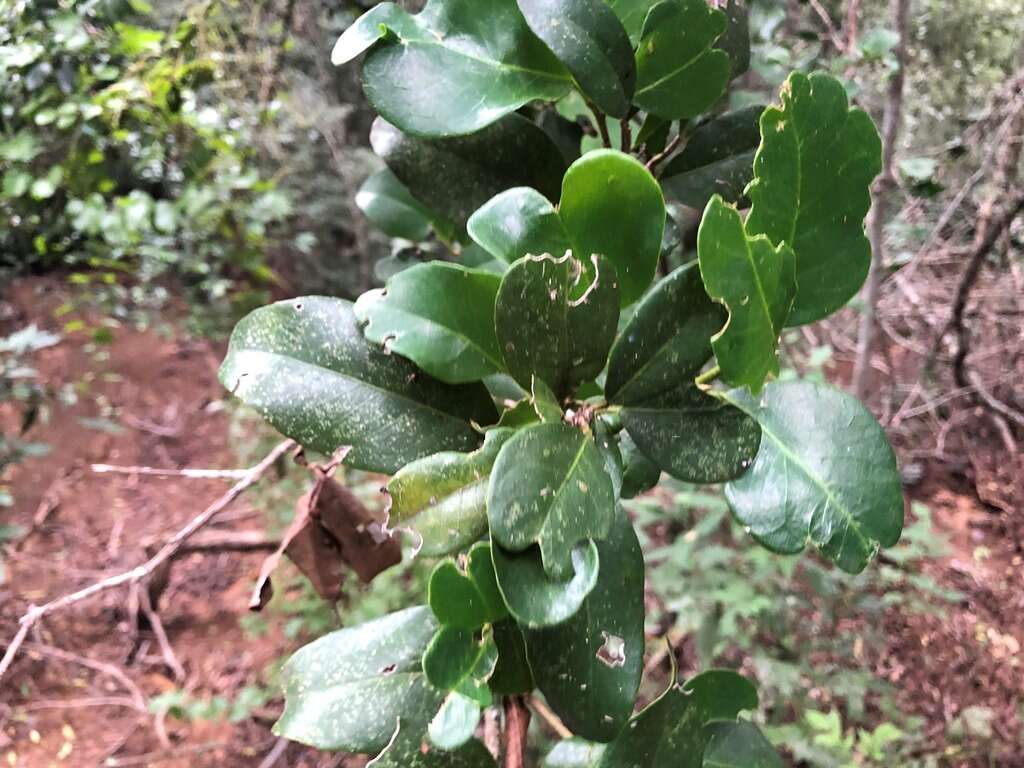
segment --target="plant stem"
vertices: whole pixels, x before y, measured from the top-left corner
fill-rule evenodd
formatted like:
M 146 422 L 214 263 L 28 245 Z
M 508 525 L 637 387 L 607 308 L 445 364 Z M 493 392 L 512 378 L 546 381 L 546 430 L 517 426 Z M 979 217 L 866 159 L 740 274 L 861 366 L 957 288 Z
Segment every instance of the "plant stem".
M 525 768 L 525 751 L 527 739 L 527 733 L 530 717 L 530 711 L 526 706 L 522 696 L 510 696 L 505 698 L 505 730 L 506 744 L 504 768 Z
M 620 121 L 621 133 L 621 151 L 625 153 L 630 153 L 632 150 L 632 136 L 630 120 L 628 116 Z
M 611 148 L 612 144 L 608 128 L 606 115 L 593 103 L 587 100 L 587 106 L 593 113 L 604 148 Z
M 716 365 L 715 366 L 697 377 L 695 380 L 696 385 L 701 386 L 709 383 L 716 379 L 720 375 L 721 371 L 720 366 Z
M 646 168 L 653 174 L 660 163 L 662 162 L 677 149 L 684 139 L 684 133 L 681 129 L 662 151 L 654 155 L 646 164 Z

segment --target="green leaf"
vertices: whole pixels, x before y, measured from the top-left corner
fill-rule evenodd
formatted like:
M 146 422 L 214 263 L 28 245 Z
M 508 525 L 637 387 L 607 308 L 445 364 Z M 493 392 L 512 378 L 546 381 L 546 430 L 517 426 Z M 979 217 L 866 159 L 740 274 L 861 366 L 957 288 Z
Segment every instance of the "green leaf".
M 559 212 L 578 259 L 586 264 L 591 254 L 600 254 L 612 262 L 619 277 L 621 306 L 626 306 L 636 301 L 649 285 L 656 269 L 665 221 L 664 200 L 659 186 L 646 168 L 634 158 L 614 150 L 598 150 L 587 154 L 571 165 L 564 177 Z
M 775 749 L 756 726 L 749 722 L 740 721 L 728 723 L 715 723 L 710 728 L 712 733 L 704 752 L 702 768 L 783 768 L 783 763 Z
M 754 163 L 755 177 L 747 192 L 753 204 L 746 225 L 750 235 L 765 234 L 775 244 L 786 242 L 795 251 L 797 294 L 788 324 L 799 325 L 819 320 L 840 308 L 859 290 L 868 272 L 872 255 L 864 230 L 864 219 L 871 204 L 870 185 L 881 169 L 881 140 L 869 115 L 861 109 L 850 109 L 844 87 L 836 78 L 820 72 L 807 76 L 795 71 L 781 88 L 782 107 L 768 107 L 761 117 L 762 142 Z
M 751 57 L 751 49 L 749 13 L 746 0 L 727 0 L 724 6 L 720 6 L 727 19 L 726 29 L 718 41 L 716 47 L 726 52 L 730 58 L 731 66 L 731 77 L 735 79 L 749 70 Z
M 519 7 L 532 31 L 548 46 L 574 77 L 580 88 L 602 111 L 616 118 L 625 118 L 631 105 L 636 79 L 633 47 L 621 22 L 603 0 L 518 0 Z
M 542 764 L 542 768 L 596 768 L 605 748 L 604 745 L 591 743 L 577 738 L 571 738 L 557 743 L 546 756 Z
M 489 544 L 479 542 L 469 552 L 465 574 L 452 559 L 444 560 L 436 566 L 430 578 L 428 602 L 435 615 L 442 624 L 475 631 L 485 624 L 498 622 L 507 616 L 507 611 L 498 589 Z
M 471 739 L 481 716 L 481 707 L 476 701 L 458 692 L 452 692 L 445 699 L 440 709 L 428 725 L 428 732 L 431 742 L 442 749 L 456 749 Z
M 560 256 L 572 247 L 558 213 L 550 201 L 536 190 L 524 187 L 517 187 L 498 194 L 473 213 L 468 221 L 467 230 L 471 238 L 495 257 L 511 263 L 527 255 L 550 254 Z
M 312 449 L 328 454 L 345 445 L 353 446 L 344 463 L 353 467 L 390 474 L 411 461 L 444 450 L 473 450 L 481 440 L 469 421 L 486 424 L 497 417 L 489 396 L 483 385 L 448 386 L 429 377 L 400 357 L 385 353 L 364 339 L 348 301 L 319 297 L 303 297 L 273 304 L 251 313 L 236 325 L 220 374 L 222 384 L 268 420 L 275 428 Z
M 658 699 L 632 719 L 616 740 L 607 747 L 598 768 L 701 768 L 703 754 L 710 735 L 706 725 L 717 721 L 734 720 L 741 710 L 756 708 L 758 700 L 756 691 L 751 683 L 736 673 L 724 670 L 710 670 L 694 677 L 681 686 L 673 685 Z
M 644 660 L 644 564 L 639 542 L 625 512 L 620 508 L 607 538 L 597 543 L 601 565 L 597 583 L 576 614 L 558 626 L 525 631 L 528 658 L 535 681 L 550 706 L 572 732 L 587 739 L 605 742 L 612 740 L 630 718 L 641 678 Z
M 639 450 L 663 470 L 679 480 L 703 484 L 720 482 L 740 476 L 750 465 L 758 451 L 760 433 L 756 421 L 737 408 L 692 385 L 641 405 L 624 407 L 621 413 L 622 423 Z
M 566 167 L 560 151 L 543 130 L 524 117 L 514 113 L 471 135 L 446 139 L 427 140 L 412 137 L 379 117 L 374 123 L 370 135 L 371 146 L 416 199 L 429 201 L 431 208 L 462 227 L 472 213 L 497 194 L 513 187 L 526 186 L 537 190 L 550 200 L 558 200 L 561 181 Z
M 443 452 L 426 457 L 401 468 L 387 484 L 385 489 L 390 498 L 388 525 L 394 528 L 408 529 L 420 538 L 420 553 L 433 557 L 458 551 L 478 540 L 487 530 L 486 497 L 490 471 L 501 447 L 513 433 L 512 429 L 498 428 L 486 432 L 483 447 L 471 453 Z
M 522 627 L 538 627 L 556 625 L 575 614 L 596 583 L 599 567 L 598 549 L 592 540 L 572 550 L 573 577 L 565 581 L 556 581 L 547 577 L 538 548 L 533 547 L 521 553 L 512 553 L 492 544 L 492 554 L 499 587 L 511 614 Z
M 522 257 L 503 276 L 498 292 L 494 314 L 496 335 L 508 371 L 524 388 L 532 388 L 535 375 L 558 394 L 566 394 L 576 382 L 594 377 L 604 366 L 618 320 L 618 283 L 614 268 L 603 257 L 594 257 L 589 271 L 567 253 L 559 259 L 548 255 Z
M 412 17 L 394 6 L 371 11 L 372 19 L 354 24 L 336 44 L 334 59 L 341 62 L 368 49 L 362 68 L 362 86 L 370 103 L 384 118 L 410 133 L 422 136 L 447 136 L 468 134 L 485 127 L 532 100 L 557 100 L 571 88 L 571 78 L 556 57 L 531 33 L 514 0 L 430 0 L 422 12 Z M 385 24 L 386 32 L 378 30 L 380 24 Z
M 452 625 L 442 625 L 430 642 L 423 656 L 422 667 L 427 680 L 435 687 L 443 691 L 450 691 L 455 689 L 471 674 L 479 659 L 483 650 L 482 644 L 476 639 L 472 630 Z
M 42 151 L 42 147 L 31 132 L 24 130 L 0 142 L 0 159 L 12 162 L 30 162 Z
M 635 103 L 644 110 L 670 120 L 692 118 L 713 106 L 723 94 L 730 78 L 730 55 L 712 47 L 727 28 L 727 19 L 724 13 L 709 6 L 705 0 L 666 0 L 653 7 L 645 20 L 641 40 L 636 53 L 637 79 Z
M 381 2 L 361 16 L 347 28 L 337 41 L 332 51 L 331 61 L 336 67 L 348 63 L 367 51 L 376 43 L 394 34 L 409 36 L 417 34 L 418 30 L 416 20 L 393 2 Z
M 504 549 L 519 552 L 535 544 L 539 545 L 545 570 L 552 579 L 561 580 L 569 578 L 573 571 L 572 553 L 577 544 L 591 538 L 602 539 L 607 535 L 615 515 L 615 501 L 611 481 L 606 472 L 603 459 L 592 439 L 579 430 L 560 422 L 530 426 L 517 432 L 502 448 L 493 468 L 488 492 L 487 509 L 492 539 Z
M 679 267 L 663 279 L 644 297 L 616 340 L 610 353 L 605 392 L 609 402 L 627 405 L 639 405 L 672 390 L 688 387 L 712 354 L 710 337 L 721 328 L 726 316 L 724 310 L 707 297 L 696 262 Z
M 692 208 L 703 209 L 714 194 L 718 194 L 728 202 L 739 203 L 744 200 L 744 190 L 753 177 L 753 161 L 760 139 L 759 119 L 765 107 L 756 105 L 726 113 L 702 124 L 693 131 L 683 151 L 671 158 L 663 168 L 660 180 L 666 196 Z
M 797 291 L 795 280 L 795 256 L 785 242 L 776 247 L 763 235 L 749 237 L 739 212 L 716 196 L 709 202 L 698 231 L 698 256 L 701 275 L 708 294 L 729 307 L 729 318 L 725 326 L 711 340 L 723 381 L 735 386 L 747 386 L 755 394 L 759 392 L 767 376 L 780 373 L 777 352 L 778 340 Z
M 430 687 L 421 672 L 421 657 L 437 626 L 428 608 L 421 606 L 394 613 L 358 626 L 333 632 L 297 651 L 286 663 L 281 673 L 286 701 L 284 712 L 274 727 L 274 734 L 321 749 L 376 753 L 387 746 L 398 721 L 408 730 L 423 728 L 440 703 L 442 694 Z
M 532 382 L 532 389 L 530 401 L 533 409 L 541 422 L 548 423 L 558 423 L 562 421 L 563 413 L 562 407 L 557 398 L 548 386 L 540 379 L 535 376 Z
M 421 735 L 422 731 L 408 732 L 400 728 L 392 744 L 377 758 L 372 762 L 373 768 L 496 768 L 496 764 L 485 746 L 477 740 L 470 740 L 462 746 L 452 751 L 435 748 L 425 744 Z
M 895 456 L 881 427 L 857 399 L 825 385 L 798 381 L 768 384 L 757 401 L 738 390 L 728 394 L 728 399 L 760 423 L 762 434 L 761 447 L 754 462 L 746 474 L 726 486 L 726 497 L 735 515 L 761 544 L 772 550 L 785 553 L 801 552 L 808 539 L 845 572 L 862 572 L 879 547 L 892 546 L 899 538 L 903 521 L 904 502 Z
M 2 185 L 2 193 L 5 198 L 17 198 L 22 196 L 28 191 L 33 180 L 33 176 L 29 173 L 18 169 L 11 169 L 4 174 Z
M 445 262 L 434 261 L 411 267 L 391 277 L 385 288 L 364 293 L 353 307 L 359 321 L 366 324 L 362 331 L 368 340 L 384 345 L 385 349 L 408 358 L 430 375 L 451 384 L 473 382 L 504 368 L 492 321 L 495 302 L 501 277 L 485 270 L 476 270 Z
M 634 498 L 655 487 L 659 483 L 661 472 L 660 467 L 645 456 L 638 448 L 628 432 L 622 432 L 619 436 L 619 446 L 623 462 L 623 473 L 621 493 L 621 497 L 625 499 Z
M 535 686 L 527 659 L 525 644 L 521 629 L 512 618 L 493 625 L 492 632 L 499 654 L 497 663 L 488 684 L 494 695 L 513 695 L 527 693 L 533 690 Z
M 634 47 L 636 46 L 640 39 L 645 20 L 651 8 L 659 2 L 659 0 L 605 0 L 618 17 L 626 30 Z
M 390 170 L 385 169 L 370 176 L 360 188 L 355 197 L 356 204 L 369 220 L 390 237 L 401 238 L 416 242 L 424 240 L 429 236 L 431 228 L 431 213 L 411 195 Z

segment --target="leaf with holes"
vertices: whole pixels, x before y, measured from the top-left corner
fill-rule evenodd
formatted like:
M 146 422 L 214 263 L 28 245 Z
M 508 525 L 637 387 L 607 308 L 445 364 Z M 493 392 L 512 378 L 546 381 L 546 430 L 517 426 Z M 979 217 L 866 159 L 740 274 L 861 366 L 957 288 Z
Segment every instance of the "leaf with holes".
M 530 667 L 537 685 L 549 705 L 572 732 L 586 739 L 608 742 L 618 734 L 632 713 L 644 663 L 644 564 L 639 542 L 625 512 L 620 508 L 607 538 L 597 543 L 601 566 L 596 585 L 573 617 L 558 626 L 525 631 L 525 637 Z
M 814 543 L 828 559 L 852 574 L 863 570 L 879 548 L 894 545 L 899 538 L 903 521 L 904 505 L 901 484 L 894 454 L 881 427 L 867 409 L 854 398 L 826 385 L 807 382 L 769 383 L 757 400 L 739 390 L 729 393 L 727 399 L 759 422 L 762 433 L 760 451 L 747 473 L 726 485 L 726 497 L 735 515 L 761 544 L 772 550 L 785 553 L 801 552 L 808 540 Z
M 749 237 L 739 212 L 716 195 L 710 202 L 704 213 L 698 233 L 698 257 L 701 275 L 708 294 L 729 308 L 729 318 L 725 326 L 711 340 L 723 381 L 734 386 L 746 386 L 755 394 L 759 392 L 766 378 L 780 373 L 777 352 L 778 340 L 796 294 L 795 261 L 792 250 L 785 243 L 775 246 L 764 235 Z
M 538 548 L 534 547 L 519 553 L 509 552 L 492 543 L 492 555 L 499 587 L 509 611 L 521 627 L 527 628 L 556 625 L 568 619 L 578 611 L 584 600 L 595 586 L 599 569 L 598 549 L 592 540 L 574 548 L 571 556 L 573 571 L 571 577 L 563 581 L 552 580 L 547 576 Z
M 489 544 L 479 542 L 469 552 L 464 573 L 455 561 L 450 558 L 438 564 L 432 573 L 429 585 L 428 602 L 435 615 L 442 624 L 475 631 L 485 624 L 498 622 L 507 616 L 507 611 L 498 589 Z
M 236 325 L 219 375 L 222 384 L 282 432 L 310 448 L 330 455 L 342 445 L 353 446 L 344 462 L 352 467 L 391 474 L 412 461 L 442 450 L 473 450 L 482 439 L 469 422 L 488 424 L 498 417 L 486 389 L 481 384 L 452 386 L 434 380 L 400 357 L 386 353 L 363 338 L 349 301 L 319 297 L 305 297 L 269 305 L 251 313 Z
M 503 369 L 503 362 L 494 331 L 493 317 L 495 300 L 502 277 L 484 270 L 476 270 L 445 262 L 435 261 L 414 266 L 392 277 L 383 289 L 364 293 L 354 305 L 355 315 L 364 324 L 363 333 L 367 339 L 411 360 L 419 367 L 434 377 L 452 384 L 474 382 Z
M 727 29 L 727 19 L 724 13 L 708 6 L 705 0 L 665 0 L 653 7 L 646 18 L 636 55 L 637 75 L 635 102 L 641 109 L 669 120 L 687 119 L 697 116 L 711 107 L 720 99 L 729 81 L 731 67 L 729 54 L 712 46 Z
M 487 504 L 491 538 L 504 549 L 519 552 L 536 543 L 540 549 L 545 570 L 551 579 L 562 580 L 571 577 L 573 570 L 571 554 L 578 543 L 591 539 L 602 539 L 607 535 L 615 514 L 614 492 L 601 455 L 592 439 L 579 430 L 562 423 L 547 423 L 524 428 L 506 442 L 500 451 L 491 474 Z
M 762 143 L 754 162 L 755 177 L 747 192 L 753 205 L 745 227 L 751 235 L 764 234 L 775 244 L 787 243 L 795 253 L 797 292 L 788 324 L 798 325 L 819 320 L 837 310 L 856 294 L 868 273 L 872 253 L 864 229 L 864 219 L 871 205 L 870 185 L 881 169 L 881 141 L 871 117 L 861 109 L 850 109 L 843 85 L 831 75 L 792 73 L 781 89 L 782 105 L 767 108 L 760 119 Z

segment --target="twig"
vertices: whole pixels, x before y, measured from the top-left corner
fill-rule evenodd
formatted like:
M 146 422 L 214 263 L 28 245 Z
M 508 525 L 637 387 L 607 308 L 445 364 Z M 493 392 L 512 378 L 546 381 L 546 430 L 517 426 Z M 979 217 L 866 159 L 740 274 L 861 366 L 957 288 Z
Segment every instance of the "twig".
M 530 717 L 530 711 L 526 706 L 521 696 L 510 696 L 505 698 L 506 734 L 506 744 L 504 768 L 525 768 L 525 752 L 527 733 Z
M 171 671 L 176 682 L 182 682 L 186 676 L 185 670 L 176 655 L 170 642 L 162 622 L 152 603 L 148 588 L 138 582 L 132 585 L 137 590 L 139 607 L 147 618 L 156 638 L 166 665 Z
M 50 658 L 80 665 L 111 677 L 121 684 L 128 692 L 140 712 L 147 712 L 146 698 L 140 689 L 122 670 L 115 666 L 107 663 L 98 661 L 51 646 L 30 642 L 25 645 L 26 651 L 39 654 Z
M 845 51 L 845 44 L 838 32 L 835 25 L 832 20 L 827 11 L 818 0 L 810 0 L 810 4 L 825 26 L 828 37 L 837 51 Z
M 258 768 L 273 768 L 283 756 L 289 745 L 289 741 L 281 736 L 270 751 L 260 763 Z
M 612 144 L 608 128 L 607 119 L 603 112 L 597 106 L 588 100 L 587 105 L 594 115 L 604 148 L 611 148 Z
M 93 697 L 89 698 L 66 700 L 47 700 L 30 702 L 18 708 L 27 712 L 50 709 L 72 709 L 110 706 L 131 709 L 135 709 L 135 702 L 129 697 Z
M 620 121 L 621 147 L 621 152 L 628 153 L 632 151 L 632 133 L 630 121 L 630 118 L 627 116 Z
M 5 675 L 30 629 L 47 614 L 69 607 L 110 589 L 142 580 L 167 561 L 178 551 L 186 540 L 232 503 L 246 490 L 260 480 L 265 473 L 284 455 L 296 446 L 295 441 L 287 440 L 279 444 L 258 464 L 253 467 L 234 486 L 176 533 L 157 553 L 143 564 L 117 575 L 100 581 L 39 606 L 32 606 L 20 620 L 19 629 L 0 662 L 0 680 Z
M 659 164 L 672 154 L 680 144 L 684 137 L 684 131 L 680 130 L 670 141 L 662 151 L 654 155 L 646 164 L 647 170 L 653 174 Z
M 978 373 L 972 371 L 968 373 L 968 377 L 973 388 L 980 398 L 989 408 L 1020 426 L 1024 427 L 1024 414 L 997 399 L 985 385 Z
M 552 710 L 541 700 L 535 696 L 529 696 L 529 705 L 553 732 L 561 739 L 568 739 L 572 738 L 574 734 L 570 731 Z
M 230 469 L 226 470 L 185 468 L 181 469 L 168 469 L 143 466 L 119 466 L 103 464 L 93 464 L 90 468 L 94 473 L 101 474 L 107 473 L 197 479 L 243 479 L 250 473 L 252 469 Z

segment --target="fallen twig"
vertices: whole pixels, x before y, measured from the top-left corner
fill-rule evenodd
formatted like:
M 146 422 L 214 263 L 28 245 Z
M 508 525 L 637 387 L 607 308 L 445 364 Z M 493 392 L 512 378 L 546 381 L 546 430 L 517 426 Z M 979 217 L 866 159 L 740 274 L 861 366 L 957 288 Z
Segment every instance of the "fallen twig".
M 25 645 L 26 651 L 50 658 L 80 665 L 106 675 L 114 679 L 124 687 L 140 712 L 147 712 L 146 698 L 138 687 L 121 669 L 114 665 L 92 659 L 51 646 L 30 642 Z
M 109 473 L 135 475 L 197 479 L 233 479 L 237 480 L 245 478 L 251 471 L 250 469 L 230 469 L 226 470 L 185 468 L 181 469 L 167 469 L 144 466 L 119 466 L 103 464 L 93 464 L 90 468 L 94 473 L 101 474 Z

